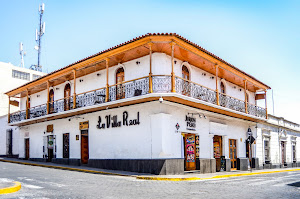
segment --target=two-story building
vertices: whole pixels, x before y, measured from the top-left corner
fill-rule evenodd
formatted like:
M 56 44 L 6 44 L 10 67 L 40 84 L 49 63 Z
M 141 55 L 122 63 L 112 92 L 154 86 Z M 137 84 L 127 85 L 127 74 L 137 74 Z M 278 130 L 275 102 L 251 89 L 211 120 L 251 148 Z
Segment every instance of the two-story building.
M 249 128 L 256 134 L 256 124 L 267 122 L 267 108 L 257 106 L 257 100 L 266 100 L 266 92 L 270 87 L 248 74 L 194 43 L 176 34 L 147 34 L 78 61 L 10 91 L 6 93 L 10 99 L 19 98 L 21 111 L 9 115 L 10 125 L 20 127 L 19 158 L 78 165 L 83 164 L 94 167 L 160 174 L 175 174 L 198 169 L 202 173 L 245 168 L 248 164 L 247 157 L 249 151 L 248 134 Z

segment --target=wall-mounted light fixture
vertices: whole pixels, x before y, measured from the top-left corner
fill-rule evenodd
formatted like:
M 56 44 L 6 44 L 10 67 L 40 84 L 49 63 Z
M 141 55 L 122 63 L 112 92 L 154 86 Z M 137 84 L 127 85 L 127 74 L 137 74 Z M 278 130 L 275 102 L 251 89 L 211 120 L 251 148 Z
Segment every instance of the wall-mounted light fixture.
M 97 76 L 101 76 L 101 74 L 99 73 L 97 73 Z
M 233 86 L 234 89 L 236 89 L 236 86 Z
M 176 62 L 178 61 L 174 60 L 174 64 L 178 63 Z
M 239 91 L 242 91 L 242 89 L 239 89 Z
M 40 95 L 37 95 L 37 97 L 40 97 Z
M 204 117 L 206 119 L 208 118 L 202 113 L 188 113 L 188 115 L 193 115 L 191 116 L 198 115 L 199 117 L 200 118 Z
M 211 75 L 210 79 L 214 79 L 213 75 L 212 77 Z
M 140 61 L 136 61 L 136 64 L 139 65 L 140 63 Z
M 203 76 L 206 76 L 206 73 L 202 73 Z
M 57 90 L 59 90 L 58 86 L 56 89 Z
M 80 79 L 79 82 L 83 82 L 83 79 Z

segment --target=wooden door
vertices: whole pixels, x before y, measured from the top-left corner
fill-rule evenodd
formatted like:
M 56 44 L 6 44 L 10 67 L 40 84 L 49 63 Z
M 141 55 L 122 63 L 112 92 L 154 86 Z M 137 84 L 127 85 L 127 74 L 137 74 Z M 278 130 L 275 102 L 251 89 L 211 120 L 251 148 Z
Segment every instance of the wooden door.
M 81 135 L 81 162 L 82 164 L 86 164 L 88 163 L 89 155 L 88 139 L 88 135 Z
M 195 139 L 195 135 L 193 134 L 186 134 L 184 138 L 185 138 L 185 166 L 187 171 L 194 170 L 196 169 L 196 150 Z
M 222 142 L 222 136 L 216 136 L 218 135 L 214 136 L 213 141 L 214 153 L 214 157 L 216 161 L 216 170 L 218 173 L 221 169 L 221 157 L 223 153 L 222 148 L 223 147 Z
M 70 103 L 71 89 L 70 84 L 66 84 L 64 91 L 64 108 L 65 112 L 66 110 L 70 110 Z
M 234 139 L 229 139 L 229 155 L 231 162 L 231 170 L 236 170 L 237 168 L 237 157 L 236 153 L 237 155 L 236 146 L 236 140 Z
M 28 160 L 29 158 L 29 138 L 25 139 L 25 159 Z
M 119 100 L 117 99 L 121 99 L 125 98 L 125 89 L 123 87 L 124 85 L 120 83 L 124 82 L 125 79 L 124 74 L 125 76 L 124 71 L 124 69 L 123 68 L 119 68 L 117 71 L 116 76 L 116 99 Z
M 64 135 L 63 133 L 63 158 L 69 158 L 69 133 L 65 133 Z

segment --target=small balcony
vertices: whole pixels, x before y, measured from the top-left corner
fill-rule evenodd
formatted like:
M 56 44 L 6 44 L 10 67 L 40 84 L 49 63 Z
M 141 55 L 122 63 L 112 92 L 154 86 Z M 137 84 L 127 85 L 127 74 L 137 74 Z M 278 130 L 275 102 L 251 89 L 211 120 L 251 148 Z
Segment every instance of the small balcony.
M 168 93 L 172 93 L 172 75 L 153 75 L 132 80 L 109 86 L 108 88 L 108 92 L 106 87 L 78 94 L 75 95 L 75 105 L 74 102 L 74 96 L 65 98 L 30 108 L 30 109 L 17 112 L 10 114 L 10 123 L 15 123 L 30 119 L 37 118 L 47 115 L 64 112 L 85 107 L 93 106 L 119 100 L 155 93 L 163 94 Z M 245 106 L 245 101 L 232 97 L 222 93 L 218 93 L 214 90 L 188 80 L 175 76 L 175 88 L 176 94 L 182 95 L 188 98 L 199 100 L 199 102 L 204 102 L 227 110 L 231 110 L 257 117 L 265 119 L 266 117 L 266 109 L 249 103 Z M 152 80 L 152 85 L 149 84 Z M 108 93 L 108 97 L 105 97 Z

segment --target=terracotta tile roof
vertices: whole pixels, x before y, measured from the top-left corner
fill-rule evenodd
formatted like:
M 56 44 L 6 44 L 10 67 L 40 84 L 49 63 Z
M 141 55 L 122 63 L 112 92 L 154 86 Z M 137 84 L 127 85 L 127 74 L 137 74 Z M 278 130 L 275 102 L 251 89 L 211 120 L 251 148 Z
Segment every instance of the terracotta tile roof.
M 94 57 L 110 51 L 116 49 L 120 47 L 139 40 L 149 36 L 174 36 L 186 42 L 207 54 L 228 65 L 238 71 L 248 76 L 253 79 L 262 84 L 270 89 L 271 89 L 269 86 L 258 80 L 252 76 L 241 70 L 212 53 L 208 51 L 202 47 L 181 36 L 176 33 L 148 33 L 135 38 L 134 38 L 126 42 L 124 42 L 120 44 L 105 50 L 101 51 L 97 53 L 87 57 L 79 60 L 73 63 L 59 69 L 51 72 L 46 75 L 39 78 L 33 81 L 27 83 L 19 87 L 8 92 L 7 93 L 29 84 L 38 80 L 46 77 L 57 72 L 67 68 L 84 61 Z

